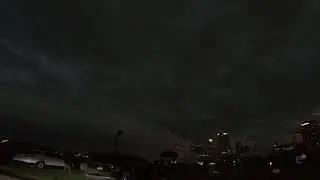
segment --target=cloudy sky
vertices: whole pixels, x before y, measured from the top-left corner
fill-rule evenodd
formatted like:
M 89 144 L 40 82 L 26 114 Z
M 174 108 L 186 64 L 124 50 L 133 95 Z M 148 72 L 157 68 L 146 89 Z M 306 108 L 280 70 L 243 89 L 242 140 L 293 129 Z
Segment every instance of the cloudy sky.
M 235 139 L 266 144 L 285 137 L 296 124 L 297 120 L 310 114 L 319 101 L 319 86 L 320 68 L 319 63 L 320 31 L 318 11 L 320 4 L 317 0 L 263 0 L 258 2 L 254 0 L 238 1 L 226 0 L 164 0 L 160 1 L 76 0 L 59 0 L 51 1 L 29 0 L 1 0 L 0 6 L 0 112 L 5 116 L 17 117 L 15 120 L 2 120 L 4 131 L 12 136 L 28 138 L 37 141 L 46 141 L 50 137 L 52 145 L 66 141 L 88 147 L 103 148 L 110 147 L 116 129 L 125 131 L 120 143 L 122 148 L 137 153 L 144 152 L 136 144 L 148 145 L 148 151 L 156 152 L 168 147 L 182 137 L 198 142 L 222 129 L 229 131 Z M 63 135 L 70 137 L 62 140 Z M 172 134 L 166 133 L 169 128 Z

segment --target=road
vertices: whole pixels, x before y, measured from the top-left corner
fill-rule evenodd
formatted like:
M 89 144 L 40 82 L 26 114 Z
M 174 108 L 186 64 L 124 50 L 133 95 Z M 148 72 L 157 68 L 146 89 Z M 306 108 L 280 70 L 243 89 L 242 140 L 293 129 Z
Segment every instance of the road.
M 0 179 L 3 180 L 20 180 L 15 178 L 14 178 L 2 175 L 0 175 Z

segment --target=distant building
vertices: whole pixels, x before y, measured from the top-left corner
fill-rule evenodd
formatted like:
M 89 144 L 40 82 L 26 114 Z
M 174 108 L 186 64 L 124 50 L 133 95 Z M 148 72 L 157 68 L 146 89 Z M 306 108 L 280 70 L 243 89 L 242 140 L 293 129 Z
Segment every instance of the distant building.
M 196 145 L 195 145 L 191 147 L 192 149 L 191 148 L 192 152 L 194 152 L 198 154 L 204 154 L 205 150 L 205 148 L 200 144 Z
M 246 153 L 252 151 L 253 151 L 253 150 L 252 146 L 248 144 L 244 144 L 244 145 L 239 141 L 236 142 L 235 153 L 239 154 L 242 153 Z
M 229 133 L 225 132 L 217 134 L 217 141 L 216 143 L 217 151 L 221 152 L 221 154 L 229 154 L 231 150 L 230 140 L 230 136 Z
M 273 148 L 273 152 L 286 151 L 290 151 L 294 150 L 294 146 L 291 144 L 280 144 L 282 145 L 276 144 L 278 145 L 274 144 Z
M 236 141 L 236 145 L 235 150 L 236 153 L 243 153 L 243 147 L 241 142 L 240 141 Z
M 300 124 L 301 134 L 302 134 L 303 144 L 304 144 L 309 148 L 313 148 L 317 146 L 319 141 L 319 124 L 314 120 L 308 120 L 310 121 L 306 121 Z
M 299 145 L 299 144 L 303 144 L 303 137 L 302 133 L 297 132 L 293 134 L 292 139 L 292 144 Z
M 194 156 L 195 156 L 194 152 L 192 152 L 192 148 L 194 145 L 193 143 L 185 139 L 181 139 L 179 143 L 173 148 L 172 147 L 172 151 L 176 152 L 177 154 L 178 152 L 178 160 L 183 161 L 187 161 Z
M 208 140 L 208 147 L 212 147 L 213 145 L 213 140 L 214 139 L 210 138 Z
M 272 150 L 273 152 L 278 150 L 279 148 L 279 143 L 278 142 L 274 142 L 272 148 Z

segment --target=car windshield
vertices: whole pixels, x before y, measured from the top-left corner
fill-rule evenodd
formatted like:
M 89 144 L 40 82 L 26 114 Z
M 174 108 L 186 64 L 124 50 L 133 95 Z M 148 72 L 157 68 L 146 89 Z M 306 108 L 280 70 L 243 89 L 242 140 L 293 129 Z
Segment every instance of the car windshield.
M 39 150 L 34 150 L 33 149 L 32 154 L 44 154 L 44 152 Z
M 20 153 L 25 154 L 34 154 L 32 155 L 42 154 L 42 152 L 37 150 L 25 150 Z
M 54 157 L 54 158 L 58 157 L 58 154 L 57 154 L 53 152 L 45 152 L 44 154 L 49 157 Z

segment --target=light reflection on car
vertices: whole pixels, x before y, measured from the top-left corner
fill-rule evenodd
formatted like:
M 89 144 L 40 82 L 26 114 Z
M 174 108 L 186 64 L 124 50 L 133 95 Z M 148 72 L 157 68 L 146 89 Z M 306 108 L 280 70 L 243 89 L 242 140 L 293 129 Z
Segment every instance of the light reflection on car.
M 38 168 L 44 168 L 48 166 L 57 167 L 61 167 L 62 169 L 65 165 L 65 163 L 62 157 L 59 157 L 56 153 L 48 151 L 34 150 L 33 151 L 21 153 L 18 154 L 13 157 L 13 161 L 27 164 L 34 165 Z

